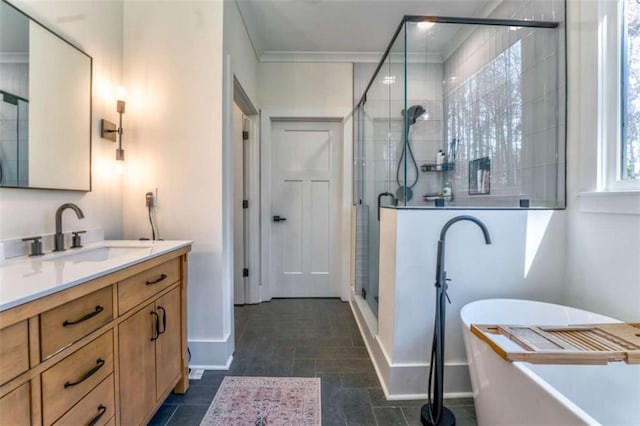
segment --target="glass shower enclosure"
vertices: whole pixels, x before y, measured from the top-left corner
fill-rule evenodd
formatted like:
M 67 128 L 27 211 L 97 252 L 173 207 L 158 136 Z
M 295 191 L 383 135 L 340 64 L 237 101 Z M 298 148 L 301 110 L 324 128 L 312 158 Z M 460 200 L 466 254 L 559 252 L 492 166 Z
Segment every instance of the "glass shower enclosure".
M 459 18 L 424 16 L 405 16 L 355 108 L 353 189 L 356 220 L 355 255 L 355 289 L 376 313 L 378 304 L 379 224 L 381 208 L 431 209 L 435 208 L 542 209 L 561 209 L 565 207 L 565 120 L 566 90 L 564 8 L 557 21 Z

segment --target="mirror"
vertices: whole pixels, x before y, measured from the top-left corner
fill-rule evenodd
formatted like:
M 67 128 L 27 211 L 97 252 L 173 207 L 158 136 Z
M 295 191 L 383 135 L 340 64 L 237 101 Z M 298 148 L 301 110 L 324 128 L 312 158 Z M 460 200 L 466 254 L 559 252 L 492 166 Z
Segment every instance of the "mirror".
M 0 187 L 52 189 L 91 191 L 91 92 L 92 58 L 82 51 L 3 0 L 0 4 Z

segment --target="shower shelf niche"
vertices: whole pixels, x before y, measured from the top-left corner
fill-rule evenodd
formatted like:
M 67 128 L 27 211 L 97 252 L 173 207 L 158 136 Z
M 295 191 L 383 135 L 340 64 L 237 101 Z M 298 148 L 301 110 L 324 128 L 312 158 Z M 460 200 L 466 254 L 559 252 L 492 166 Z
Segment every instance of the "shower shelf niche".
M 454 171 L 455 169 L 455 163 L 448 163 L 438 164 L 432 163 L 428 163 L 426 164 L 422 164 L 420 167 L 422 172 L 439 172 Z

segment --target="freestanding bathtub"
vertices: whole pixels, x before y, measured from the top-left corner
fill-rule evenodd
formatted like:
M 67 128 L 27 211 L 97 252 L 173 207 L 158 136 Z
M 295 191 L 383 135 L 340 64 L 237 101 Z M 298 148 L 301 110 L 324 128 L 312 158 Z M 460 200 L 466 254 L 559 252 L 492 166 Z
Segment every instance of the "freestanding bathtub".
M 630 365 L 620 362 L 603 365 L 545 365 L 504 361 L 487 344 L 469 332 L 469 324 L 510 324 L 559 325 L 620 322 L 612 318 L 565 306 L 524 300 L 492 299 L 468 303 L 461 311 L 465 344 L 468 359 L 477 419 L 480 426 L 515 425 L 640 425 L 640 365 Z

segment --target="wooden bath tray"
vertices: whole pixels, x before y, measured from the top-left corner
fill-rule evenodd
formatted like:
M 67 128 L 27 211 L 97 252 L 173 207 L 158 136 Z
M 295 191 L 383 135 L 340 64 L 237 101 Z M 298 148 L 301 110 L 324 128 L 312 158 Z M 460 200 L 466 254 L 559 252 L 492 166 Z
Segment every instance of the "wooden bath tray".
M 491 325 L 482 325 L 472 324 L 470 328 L 471 332 L 485 342 L 500 356 L 507 361 L 521 361 L 539 364 L 606 364 L 613 361 L 623 361 L 629 364 L 640 364 L 640 323 L 635 324 L 623 323 L 613 323 L 611 324 L 597 324 L 562 326 Z M 500 339 L 495 335 L 501 335 L 516 343 L 521 349 L 505 348 L 500 345 Z

